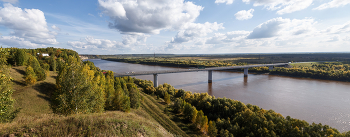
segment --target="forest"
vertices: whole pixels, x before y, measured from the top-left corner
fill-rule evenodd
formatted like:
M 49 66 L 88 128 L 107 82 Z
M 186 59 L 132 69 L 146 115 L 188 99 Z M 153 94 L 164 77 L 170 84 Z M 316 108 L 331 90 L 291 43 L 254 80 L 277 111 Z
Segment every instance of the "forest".
M 13 79 L 9 74 L 8 70 L 14 66 L 25 66 L 25 73 L 24 77 L 26 85 L 32 85 L 38 82 L 43 81 L 50 75 L 49 70 L 57 73 L 54 90 L 49 92 L 50 108 L 55 115 L 66 117 L 82 114 L 106 113 L 112 111 L 120 111 L 124 113 L 129 113 L 134 110 L 142 109 L 146 109 L 148 113 L 152 113 L 153 118 L 169 131 L 175 135 L 188 136 L 171 125 L 174 122 L 165 117 L 171 112 L 174 116 L 183 118 L 185 124 L 190 124 L 190 130 L 195 130 L 197 135 L 204 136 L 218 136 L 222 137 L 239 136 L 303 136 L 307 137 L 312 136 L 350 136 L 350 132 L 339 133 L 338 130 L 327 125 L 317 124 L 314 123 L 310 124 L 303 120 L 295 119 L 288 116 L 286 117 L 272 110 L 266 110 L 250 104 L 245 104 L 236 100 L 225 98 L 216 98 L 205 93 L 193 93 L 180 89 L 176 89 L 167 83 L 154 88 L 152 81 L 143 80 L 129 77 L 114 77 L 113 72 L 108 70 L 101 70 L 89 61 L 82 61 L 76 52 L 68 49 L 46 48 L 34 49 L 0 48 L 0 81 L 1 85 L 0 94 L 0 107 L 1 111 L 0 116 L 0 123 L 11 123 L 16 117 L 21 110 L 13 107 L 15 101 L 12 97 L 13 92 L 12 83 Z M 346 79 L 349 66 L 343 63 L 324 63 L 322 64 L 315 64 L 310 67 L 296 68 L 277 68 L 270 72 L 272 74 L 278 72 L 285 75 L 292 74 L 299 75 L 303 74 L 318 75 L 324 73 L 318 73 L 316 70 L 327 73 L 332 73 L 331 77 L 337 77 L 341 78 L 341 73 L 346 73 Z M 191 66 L 204 66 L 206 67 L 234 65 L 241 65 L 223 61 L 183 61 L 175 63 Z M 165 105 L 163 114 L 158 114 L 151 112 L 154 106 L 160 106 L 161 104 Z M 153 100 L 148 98 L 142 94 L 147 94 L 159 101 L 152 104 L 144 100 Z M 84 131 L 74 131 L 84 136 L 93 135 L 93 133 Z M 250 71 L 267 71 L 267 68 L 257 68 Z M 33 135 L 40 135 L 39 131 Z M 169 61 L 163 61 L 165 65 Z M 300 72 L 296 70 L 304 70 Z M 89 130 L 90 126 L 85 130 Z
M 339 133 L 338 130 L 326 125 L 312 123 L 312 124 L 307 123 L 306 121 L 292 118 L 290 116 L 284 117 L 282 115 L 271 110 L 266 110 L 250 104 L 245 105 L 244 103 L 236 100 L 225 98 L 216 98 L 205 93 L 192 93 L 189 91 L 185 91 L 181 89 L 176 89 L 172 86 L 166 83 L 155 88 L 151 85 L 153 85 L 152 81 L 143 80 L 139 79 L 135 79 L 134 82 L 141 87 L 143 92 L 163 98 L 166 100 L 170 99 L 169 111 L 180 114 L 187 118 L 188 121 L 191 122 L 199 129 L 210 136 L 228 137 L 233 136 L 287 136 L 285 137 L 303 136 L 307 137 L 312 136 L 350 136 L 350 132 Z

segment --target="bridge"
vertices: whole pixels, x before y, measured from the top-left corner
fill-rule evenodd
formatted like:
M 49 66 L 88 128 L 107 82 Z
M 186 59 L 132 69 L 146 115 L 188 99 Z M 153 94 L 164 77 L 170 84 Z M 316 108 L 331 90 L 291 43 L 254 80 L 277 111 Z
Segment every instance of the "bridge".
M 138 72 L 134 72 L 118 73 L 114 73 L 114 77 L 132 76 L 145 75 L 152 75 L 153 73 L 154 79 L 154 87 L 157 87 L 158 85 L 158 80 L 157 78 L 158 74 L 178 73 L 189 72 L 208 71 L 208 83 L 212 83 L 212 71 L 219 70 L 227 70 L 240 69 L 244 69 L 244 77 L 247 77 L 248 75 L 248 70 L 249 68 L 258 67 L 269 67 L 270 70 L 274 70 L 272 69 L 276 66 L 282 67 L 286 67 L 289 63 L 279 63 L 275 64 L 266 64 L 248 65 L 237 66 L 221 67 L 216 67 L 201 69 L 196 69 L 198 68 L 192 69 L 186 69 L 168 70 L 149 71 Z

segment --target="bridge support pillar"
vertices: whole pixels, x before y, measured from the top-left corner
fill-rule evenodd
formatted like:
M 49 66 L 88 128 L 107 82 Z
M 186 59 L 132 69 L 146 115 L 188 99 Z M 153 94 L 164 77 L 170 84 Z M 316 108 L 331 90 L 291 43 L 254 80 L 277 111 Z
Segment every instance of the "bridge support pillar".
M 154 78 L 154 82 L 153 80 L 154 86 L 155 88 L 158 87 L 158 79 L 157 78 L 158 74 L 153 74 Z
M 208 73 L 208 83 L 212 83 L 212 70 L 209 70 Z
M 244 77 L 247 77 L 248 75 L 248 68 L 244 68 Z
M 273 66 L 269 66 L 269 70 L 271 71 L 275 68 Z

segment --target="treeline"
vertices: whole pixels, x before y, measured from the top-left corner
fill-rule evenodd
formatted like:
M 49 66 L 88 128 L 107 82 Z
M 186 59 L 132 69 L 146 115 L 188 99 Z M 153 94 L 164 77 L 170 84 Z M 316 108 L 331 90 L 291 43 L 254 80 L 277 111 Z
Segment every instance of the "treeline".
M 55 113 L 66 115 L 72 114 L 87 113 L 97 113 L 102 112 L 106 110 L 118 110 L 126 112 L 129 112 L 131 108 L 136 109 L 140 107 L 140 96 L 139 91 L 134 83 L 133 78 L 128 77 L 121 78 L 117 77 L 115 79 L 112 71 L 102 71 L 95 67 L 93 63 L 89 61 L 82 61 L 76 58 L 69 56 L 68 60 L 59 72 L 56 81 L 56 86 L 57 90 L 53 94 L 51 98 L 52 100 L 52 108 Z
M 289 137 L 301 136 L 305 137 L 314 136 L 350 136 L 350 132 L 341 134 L 337 129 L 332 128 L 327 125 L 317 124 L 314 123 L 310 124 L 303 120 L 291 118 L 290 116 L 284 117 L 282 115 L 271 110 L 266 110 L 250 104 L 245 105 L 244 103 L 236 100 L 224 98 L 216 98 L 205 93 L 192 93 L 188 91 L 174 89 L 174 87 L 168 84 L 163 84 L 156 88 L 153 87 L 152 81 L 136 79 L 133 81 L 142 88 L 144 93 L 156 95 L 163 98 L 169 95 L 171 100 L 172 111 L 176 113 L 180 113 L 183 115 L 204 133 L 210 136 L 218 136 L 222 137 L 233 136 L 282 136 Z
M 14 100 L 12 97 L 13 92 L 12 83 L 12 79 L 9 74 L 9 68 L 7 63 L 7 59 L 10 55 L 9 56 L 9 51 L 8 49 L 0 48 L 0 123 L 11 122 L 16 116 L 18 112 L 18 109 L 14 109 L 13 104 L 14 104 Z
M 288 68 L 276 67 L 274 70 L 270 71 L 268 67 L 259 67 L 249 68 L 249 72 L 268 73 L 272 74 L 299 77 L 306 77 L 318 79 L 334 80 L 341 81 L 350 81 L 350 72 L 349 70 L 350 66 L 348 62 L 327 62 L 320 64 L 314 64 L 310 67 L 298 67 Z M 156 59 L 144 58 L 106 58 L 105 60 L 122 62 L 131 63 L 141 64 L 156 65 L 170 66 L 177 67 L 194 67 L 198 68 L 211 67 L 219 67 L 230 66 L 243 65 L 247 65 L 247 63 L 240 63 L 234 64 L 233 61 L 227 60 L 217 60 L 213 61 L 207 60 L 174 60 L 163 58 Z
M 220 67 L 229 66 L 244 65 L 247 63 L 239 63 L 235 64 L 231 61 L 218 61 L 220 60 L 210 61 L 192 60 L 176 60 L 158 59 L 139 58 L 132 59 L 126 58 L 117 59 L 119 58 L 107 58 L 103 60 L 122 62 L 131 63 L 141 64 L 154 65 L 172 66 L 175 67 L 199 67 L 197 68 L 204 67 Z
M 49 73 L 47 72 L 52 71 L 59 71 L 62 67 L 68 58 L 68 56 L 72 56 L 76 58 L 80 58 L 76 51 L 65 49 L 59 49 L 50 47 L 48 48 L 29 49 L 9 48 L 3 48 L 3 50 L 7 51 L 8 54 L 5 59 L 8 64 L 8 65 L 15 66 L 26 66 L 25 79 L 26 84 L 31 85 L 36 83 L 37 81 L 41 81 L 45 80 Z
M 318 79 L 334 80 L 341 81 L 350 81 L 350 70 L 349 72 L 350 65 L 345 62 L 346 63 L 338 62 L 324 62 L 326 63 L 318 64 L 314 64 L 310 67 L 303 67 L 283 68 L 277 68 L 270 72 L 270 74 L 284 75 L 288 76 L 301 77 L 306 77 Z

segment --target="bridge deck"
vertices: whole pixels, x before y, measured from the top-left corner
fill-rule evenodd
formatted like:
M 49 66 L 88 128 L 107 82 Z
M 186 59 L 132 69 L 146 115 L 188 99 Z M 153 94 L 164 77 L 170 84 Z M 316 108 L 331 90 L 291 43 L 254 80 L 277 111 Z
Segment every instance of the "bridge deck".
M 144 75 L 161 74 L 174 73 L 191 72 L 205 71 L 216 70 L 223 70 L 240 69 L 244 68 L 259 67 L 263 67 L 268 66 L 266 67 L 273 66 L 284 66 L 288 64 L 289 63 L 279 63 L 275 64 L 266 64 L 250 65 L 238 66 L 220 67 L 216 67 L 201 69 L 185 69 L 167 70 L 149 71 L 138 72 L 134 72 L 118 73 L 114 73 L 115 78 L 116 77 L 131 76 Z

